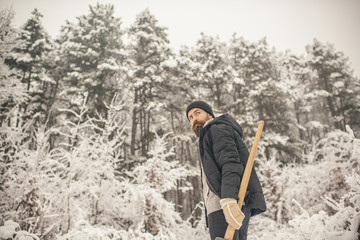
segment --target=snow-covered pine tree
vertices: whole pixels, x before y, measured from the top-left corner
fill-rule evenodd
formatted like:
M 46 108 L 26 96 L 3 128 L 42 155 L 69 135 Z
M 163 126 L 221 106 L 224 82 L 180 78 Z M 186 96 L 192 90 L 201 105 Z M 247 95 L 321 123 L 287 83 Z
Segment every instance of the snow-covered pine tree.
M 288 97 L 284 84 L 281 80 L 274 50 L 270 50 L 265 38 L 253 43 L 246 42 L 242 39 L 237 39 L 234 35 L 231 46 L 233 56 L 231 57 L 235 62 L 233 68 L 237 70 L 238 78 L 243 80 L 245 84 L 240 88 L 234 88 L 240 91 L 238 97 L 243 99 L 237 102 L 242 104 L 239 108 L 243 109 L 240 113 L 245 114 L 238 117 L 243 126 L 252 130 L 252 132 L 248 132 L 247 136 L 254 136 L 257 124 L 259 120 L 264 120 L 265 124 L 264 129 L 267 133 L 262 140 L 263 144 L 267 147 L 265 152 L 268 160 L 273 153 L 277 154 L 277 159 L 285 163 L 293 160 L 298 157 L 297 148 L 297 137 L 293 130 L 294 121 L 290 117 L 290 108 L 287 101 Z
M 194 99 L 200 99 L 204 97 L 204 92 L 202 91 L 201 84 L 202 80 L 201 75 L 201 69 L 202 65 L 196 60 L 196 56 L 195 49 L 186 46 L 182 46 L 175 58 L 175 63 L 169 67 L 171 76 L 174 80 L 172 82 L 178 90 L 176 92 L 180 99 L 179 103 L 183 103 L 185 98 L 187 102 L 191 102 Z M 181 110 L 183 115 L 184 110 L 182 106 Z
M 297 56 L 288 51 L 278 57 L 281 78 L 285 86 L 284 90 L 287 91 L 289 98 L 288 97 L 289 106 L 292 107 L 291 118 L 296 119 L 296 125 L 293 127 L 297 129 L 300 140 L 301 148 L 302 160 L 305 160 L 305 156 L 310 151 L 312 143 L 317 141 L 319 139 L 313 139 L 313 132 L 311 128 L 315 125 L 311 123 L 311 115 L 312 105 L 308 103 L 312 101 L 311 96 L 307 95 L 309 80 L 311 75 L 309 70 L 306 65 L 306 59 L 302 56 Z
M 104 105 L 110 103 L 115 94 L 122 92 L 122 77 L 121 72 L 125 55 L 124 48 L 122 41 L 121 19 L 114 16 L 114 5 L 104 5 L 99 3 L 94 6 L 89 6 L 90 13 L 77 18 L 77 23 L 72 23 L 68 22 L 62 28 L 59 43 L 61 44 L 60 57 L 58 64 L 65 72 L 61 90 L 61 97 L 66 107 L 76 111 L 81 107 L 84 100 L 89 110 L 87 113 L 94 118 L 98 114 L 105 117 L 107 113 L 107 109 Z
M 21 117 L 23 121 L 30 118 L 36 118 L 37 120 L 35 124 L 40 121 L 44 121 L 47 119 L 51 100 L 51 89 L 55 86 L 55 82 L 49 77 L 47 72 L 45 56 L 50 52 L 54 45 L 50 37 L 43 27 L 41 22 L 42 14 L 35 8 L 30 18 L 23 26 L 18 37 L 19 41 L 23 41 L 23 43 L 13 49 L 11 56 L 6 62 L 12 68 L 20 70 L 22 75 L 20 80 L 26 85 L 26 89 L 30 96 L 29 102 L 21 105 Z
M 165 105 L 163 100 L 168 93 L 166 73 L 162 65 L 163 62 L 169 59 L 170 55 L 170 50 L 168 44 L 169 40 L 167 38 L 166 28 L 159 26 L 155 17 L 150 12 L 148 8 L 142 12 L 138 14 L 135 21 L 128 30 L 129 36 L 129 55 L 132 61 L 130 64 L 129 75 L 130 84 L 132 95 L 132 111 L 131 142 L 131 154 L 134 155 L 139 148 L 141 156 L 146 156 L 150 143 L 154 137 L 154 133 L 151 127 L 154 121 L 159 122 L 166 120 L 162 115 L 156 115 Z
M 21 75 L 20 71 L 16 69 L 11 69 L 5 62 L 11 58 L 11 54 L 14 49 L 19 47 L 25 42 L 18 38 L 18 31 L 14 28 L 13 24 L 14 12 L 12 9 L 4 9 L 0 11 L 0 85 L 0 108 L 1 106 L 0 126 L 2 125 L 7 113 L 13 109 L 13 107 L 20 103 L 25 101 L 26 97 L 26 90 L 21 83 L 20 79 Z M 7 124 L 11 124 L 8 119 Z
M 324 44 L 314 38 L 314 42 L 306 47 L 308 61 L 307 62 L 309 67 L 313 72 L 312 84 L 308 87 L 310 92 L 315 95 L 316 104 L 322 106 L 322 109 L 318 109 L 324 116 L 320 116 L 324 122 L 326 122 L 330 128 L 334 127 L 338 129 L 345 130 L 345 126 L 350 122 L 358 129 L 359 123 L 359 102 L 358 97 L 359 87 L 356 83 L 357 79 L 352 76 L 348 60 L 342 52 L 336 51 L 333 45 L 329 44 Z
M 230 40 L 228 50 L 228 55 L 229 61 L 235 72 L 234 77 L 232 80 L 232 98 L 231 103 L 228 104 L 228 108 L 230 112 L 237 116 L 245 116 L 247 112 L 247 94 L 248 96 L 247 90 L 244 79 L 239 76 L 241 72 L 242 63 L 246 61 L 247 58 L 246 53 L 247 53 L 246 48 L 247 42 L 241 37 L 237 37 L 235 33 Z
M 235 72 L 230 64 L 229 64 L 226 53 L 226 44 L 220 41 L 219 37 L 213 38 L 215 37 L 208 36 L 202 33 L 201 38 L 197 41 L 195 51 L 195 61 L 199 64 L 201 64 L 200 75 L 200 86 L 204 92 L 203 95 L 205 98 L 207 100 L 214 103 L 213 107 L 221 112 L 225 111 L 226 107 L 226 103 L 230 97 L 230 91 L 232 86 L 232 82 L 235 77 Z

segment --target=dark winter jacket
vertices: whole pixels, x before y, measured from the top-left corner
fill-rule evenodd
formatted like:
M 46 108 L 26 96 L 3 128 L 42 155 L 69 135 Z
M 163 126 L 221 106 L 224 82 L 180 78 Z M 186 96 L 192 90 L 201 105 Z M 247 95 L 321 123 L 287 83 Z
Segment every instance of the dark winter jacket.
M 241 127 L 233 117 L 228 114 L 224 114 L 216 118 L 200 130 L 199 144 L 201 159 L 209 187 L 213 192 L 221 198 L 233 198 L 238 200 L 238 195 L 241 181 L 246 164 L 249 156 L 249 152 L 245 144 L 242 139 L 243 134 Z M 251 215 L 253 216 L 266 211 L 266 206 L 262 189 L 258 177 L 254 168 L 253 169 L 250 178 L 244 203 L 251 209 Z

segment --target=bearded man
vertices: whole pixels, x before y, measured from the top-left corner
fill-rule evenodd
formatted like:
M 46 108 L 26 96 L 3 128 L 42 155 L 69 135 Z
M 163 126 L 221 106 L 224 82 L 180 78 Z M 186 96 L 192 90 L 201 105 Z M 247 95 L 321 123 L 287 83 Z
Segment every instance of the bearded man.
M 266 210 L 266 206 L 262 189 L 260 182 L 254 169 L 253 168 L 242 208 L 241 210 L 237 203 L 240 184 L 249 155 L 249 152 L 242 138 L 243 134 L 242 129 L 238 122 L 231 116 L 227 114 L 222 115 L 215 118 L 212 107 L 204 101 L 194 101 L 186 108 L 186 115 L 191 125 L 193 131 L 199 139 L 199 147 L 201 159 L 201 176 L 206 217 L 211 239 L 213 240 L 217 237 L 224 238 L 228 223 L 236 230 L 233 240 L 247 240 L 248 225 L 250 217 L 261 213 Z

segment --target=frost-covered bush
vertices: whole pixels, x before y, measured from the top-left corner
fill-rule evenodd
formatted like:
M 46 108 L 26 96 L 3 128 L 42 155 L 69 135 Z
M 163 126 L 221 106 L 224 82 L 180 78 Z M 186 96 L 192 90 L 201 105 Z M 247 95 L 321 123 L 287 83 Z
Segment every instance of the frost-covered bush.
M 149 151 L 150 158 L 143 163 L 137 166 L 128 174 L 132 178 L 128 181 L 122 181 L 124 191 L 123 195 L 124 205 L 120 213 L 123 218 L 127 219 L 130 225 L 126 232 L 124 232 L 123 239 L 179 239 L 181 238 L 190 239 L 197 234 L 205 234 L 205 230 L 198 232 L 198 229 L 193 229 L 189 221 L 182 221 L 180 213 L 175 210 L 174 204 L 166 200 L 163 194 L 167 191 L 176 189 L 177 181 L 186 179 L 187 176 L 196 175 L 197 171 L 182 165 L 177 161 L 173 159 L 174 155 L 173 149 L 168 150 L 166 146 L 167 144 L 165 140 L 166 136 L 160 137 L 156 135 L 153 148 Z
M 173 159 L 174 153 L 172 149 L 168 150 L 166 146 L 166 136 L 160 137 L 156 135 L 154 144 L 149 152 L 150 156 L 146 161 L 137 165 L 132 171 L 128 171 L 121 179 L 118 183 L 118 194 L 116 209 L 109 205 L 110 201 L 105 201 L 110 209 L 117 215 L 118 225 L 102 224 L 93 224 L 85 219 L 76 221 L 68 233 L 58 236 L 59 239 L 127 239 L 161 240 L 172 239 L 190 239 L 195 238 L 204 239 L 209 237 L 204 225 L 205 221 L 203 218 L 193 227 L 188 220 L 182 220 L 180 213 L 175 210 L 175 205 L 164 198 L 164 193 L 175 188 L 177 181 L 196 174 L 191 168 L 183 166 L 177 161 Z
M 112 226 L 119 226 L 117 219 L 117 208 L 121 208 L 119 180 L 115 177 L 116 169 L 115 162 L 122 160 L 119 151 L 123 141 L 123 128 L 117 113 L 109 109 L 108 119 L 84 119 L 86 109 L 79 113 L 67 111 L 74 121 L 64 120 L 61 126 L 45 131 L 41 128 L 35 131 L 32 138 L 22 142 L 23 146 L 18 148 L 10 157 L 8 170 L 4 174 L 4 188 L 2 192 L 1 202 L 8 211 L 1 211 L 1 217 L 6 220 L 11 219 L 16 220 L 22 228 L 38 234 L 50 236 L 60 232 L 67 233 L 84 221 L 94 225 L 98 224 Z M 48 144 L 49 134 L 55 132 L 63 137 L 63 142 L 57 147 L 50 150 Z M 33 144 L 35 148 L 27 148 L 27 141 Z M 10 133 L 17 129 L 10 129 Z M 103 127 L 99 127 L 100 122 Z
M 0 207 L 1 213 L 0 220 L 11 220 L 19 222 L 20 227 L 45 239 L 177 239 L 181 236 L 189 239 L 195 236 L 201 237 L 207 235 L 203 222 L 195 224 L 181 218 L 180 213 L 176 211 L 173 203 L 166 200 L 164 194 L 168 191 L 176 189 L 178 181 L 184 180 L 189 176 L 197 175 L 198 171 L 183 165 L 175 160 L 173 149 L 168 149 L 166 141 L 166 135 L 162 137 L 157 136 L 146 161 L 138 161 L 132 170 L 125 172 L 121 167 L 122 161 L 122 146 L 124 138 L 124 127 L 120 112 L 122 107 L 109 106 L 107 118 L 92 119 L 85 116 L 87 111 L 84 107 L 79 113 L 66 109 L 67 116 L 63 118 L 60 125 L 46 131 L 42 128 L 33 129 L 33 134 L 31 138 L 23 138 L 21 129 L 11 128 L 2 128 L 15 144 L 16 151 L 7 155 L 10 160 L 7 167 L 3 169 L 4 173 L 2 177 L 4 184 L 1 190 Z M 54 149 L 50 150 L 49 143 L 49 137 L 51 133 L 56 133 L 61 141 Z M 30 121 L 26 126 L 31 129 L 32 125 Z M 2 153 L 6 153 L 5 149 L 0 149 Z
M 17 221 L 20 225 L 21 229 L 27 230 L 33 232 L 39 229 L 43 223 L 43 217 L 50 204 L 43 190 L 47 188 L 48 180 L 43 181 L 45 173 L 41 172 L 42 166 L 48 168 L 48 147 L 47 140 L 48 132 L 44 132 L 44 128 L 35 131 L 32 124 L 33 122 L 29 121 L 22 127 L 1 127 L 3 136 L 6 136 L 14 151 L 9 152 L 6 145 L 0 146 L 0 151 L 6 160 L 2 171 L 3 187 L 1 190 L 0 205 L 1 217 L 5 220 L 12 220 Z M 33 138 L 25 137 L 28 131 L 33 131 Z M 36 149 L 31 149 L 31 146 L 37 145 Z
M 352 136 L 348 133 L 340 131 L 334 131 L 329 133 L 326 137 L 317 142 L 312 152 L 309 156 L 309 162 L 320 161 L 334 161 L 339 162 L 346 161 L 350 158 L 352 151 Z
M 311 216 L 306 210 L 302 209 L 302 214 L 297 216 L 288 223 L 295 228 L 295 233 L 291 235 L 293 239 L 302 239 L 333 240 L 354 240 L 359 239 L 360 235 L 360 180 L 360 176 L 354 172 L 351 176 L 347 177 L 346 180 L 350 187 L 350 191 L 340 198 L 339 202 L 332 200 L 334 199 L 328 198 L 324 199 L 327 204 L 335 210 L 335 214 L 331 215 L 328 214 L 324 211 L 319 211 L 318 213 Z
M 4 226 L 0 226 L 0 239 L 12 240 L 39 240 L 39 237 L 26 231 L 21 231 L 20 228 L 19 224 L 11 220 L 9 220 L 4 223 Z
M 358 142 L 350 133 L 336 131 L 330 133 L 316 144 L 313 151 L 309 155 L 308 160 L 309 164 L 295 165 L 290 165 L 281 167 L 275 159 L 268 161 L 259 159 L 260 178 L 262 182 L 268 209 L 268 211 L 264 214 L 280 223 L 286 223 L 296 215 L 300 213 L 298 206 L 293 202 L 293 198 L 305 209 L 311 214 L 317 213 L 318 211 L 323 210 L 329 213 L 333 212 L 333 209 L 329 208 L 320 197 L 330 197 L 337 201 L 350 189 L 345 181 L 345 176 L 349 175 L 353 169 L 360 170 L 360 158 L 359 154 L 355 154 Z
M 274 157 L 271 161 L 263 160 L 260 153 L 258 161 L 259 165 L 259 174 L 263 187 L 268 209 L 266 213 L 251 219 L 249 230 L 249 240 L 272 239 L 286 240 L 291 239 L 357 239 L 360 218 L 359 207 L 359 192 L 360 152 L 360 139 L 355 138 L 350 128 L 347 127 L 348 133 L 337 131 L 331 132 L 314 146 L 313 150 L 308 156 L 308 164 L 285 166 L 281 167 Z
M 289 224 L 280 224 L 270 218 L 262 216 L 252 218 L 250 222 L 249 233 L 249 240 L 263 240 L 267 239 L 288 240 L 290 239 L 295 240 L 355 240 L 359 239 L 360 235 L 360 176 L 354 171 L 351 176 L 347 176 L 346 181 L 350 188 L 350 191 L 341 196 L 339 203 L 328 197 L 321 200 L 336 212 L 333 214 L 328 214 L 323 209 L 314 214 L 311 214 L 303 208 L 302 208 L 298 202 L 294 200 L 294 204 L 296 204 L 301 211 L 301 214 L 297 215 L 289 221 Z

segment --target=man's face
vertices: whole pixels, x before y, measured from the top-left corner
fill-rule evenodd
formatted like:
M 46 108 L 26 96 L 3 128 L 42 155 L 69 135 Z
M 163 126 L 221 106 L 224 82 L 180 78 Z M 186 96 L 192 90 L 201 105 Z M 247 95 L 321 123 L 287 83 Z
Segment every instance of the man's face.
M 192 108 L 188 113 L 188 117 L 190 121 L 192 128 L 192 129 L 198 138 L 199 137 L 200 129 L 204 126 L 205 122 L 211 118 L 213 117 L 210 114 L 203 110 L 199 108 Z

